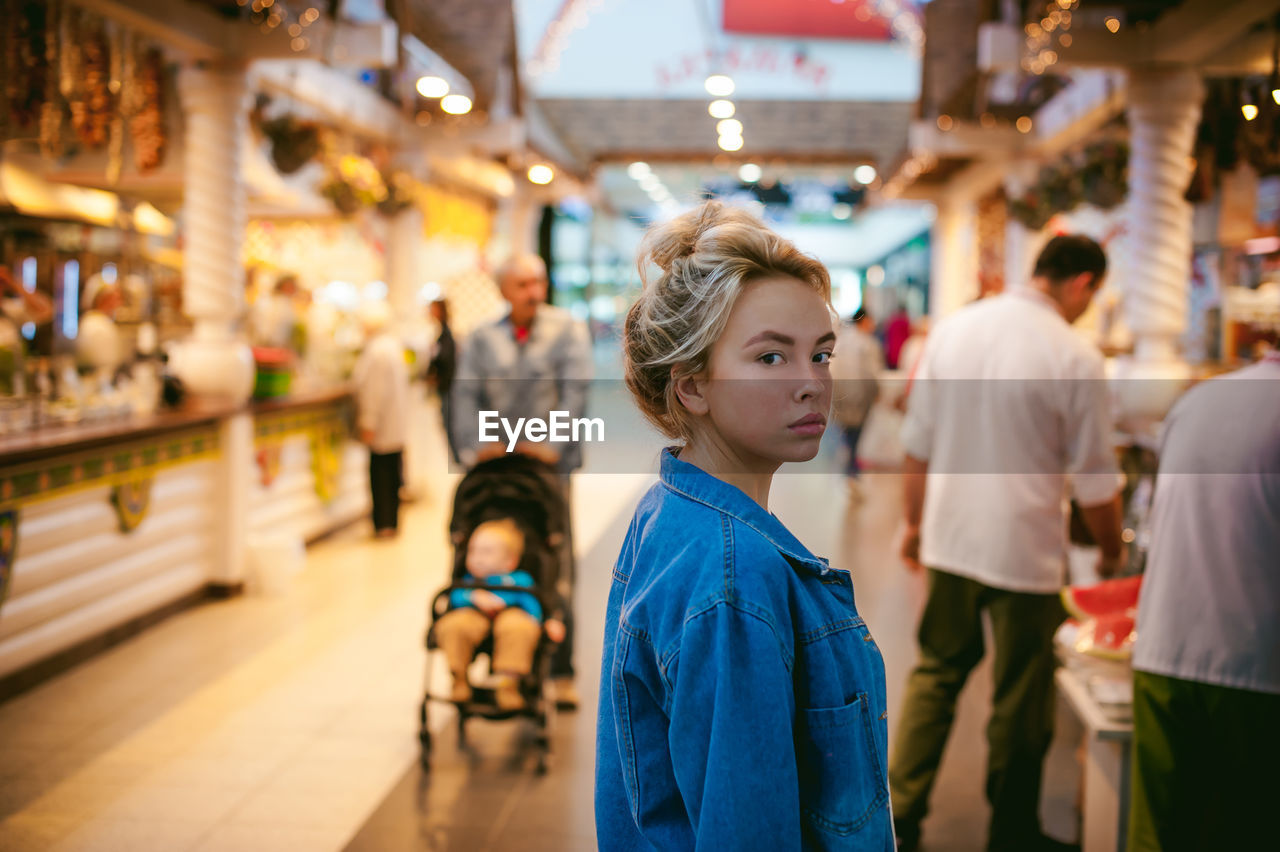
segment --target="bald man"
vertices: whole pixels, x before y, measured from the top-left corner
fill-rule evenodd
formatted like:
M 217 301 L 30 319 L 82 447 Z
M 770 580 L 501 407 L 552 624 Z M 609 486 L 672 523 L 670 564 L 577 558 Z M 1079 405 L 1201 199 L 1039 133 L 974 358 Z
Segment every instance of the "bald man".
M 585 415 L 587 389 L 592 373 L 591 346 L 587 327 L 564 310 L 547 304 L 548 281 L 545 263 L 537 255 L 521 254 L 508 259 L 497 271 L 497 283 L 509 309 L 502 318 L 475 329 L 463 343 L 452 390 L 451 416 L 459 457 L 466 468 L 507 451 L 506 441 L 482 444 L 479 440 L 479 411 L 494 411 L 513 424 L 519 418 L 549 420 L 551 411 L 566 411 L 571 419 Z M 568 496 L 568 474 L 581 465 L 581 443 L 519 442 L 513 451 L 539 458 L 561 472 Z M 552 663 L 557 703 L 566 709 L 577 706 L 577 694 L 572 681 L 572 617 L 567 613 L 568 635 Z M 572 606 L 573 567 L 570 537 L 557 591 Z

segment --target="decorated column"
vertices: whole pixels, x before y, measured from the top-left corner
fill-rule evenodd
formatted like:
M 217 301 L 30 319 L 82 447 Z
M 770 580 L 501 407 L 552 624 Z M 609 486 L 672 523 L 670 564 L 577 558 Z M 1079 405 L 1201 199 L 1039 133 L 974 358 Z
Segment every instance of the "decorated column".
M 173 368 L 196 401 L 247 402 L 254 386 L 255 368 L 252 354 L 237 328 L 245 311 L 243 251 L 246 229 L 246 188 L 241 174 L 251 96 L 244 68 L 204 68 L 188 66 L 180 72 L 179 85 L 185 121 L 185 152 L 183 230 L 184 313 L 194 321 L 194 331 L 173 355 Z M 219 511 L 216 522 L 219 546 L 212 585 L 235 590 L 244 581 L 250 478 L 253 467 L 252 416 L 244 410 L 222 420 L 217 485 Z
M 183 233 L 184 313 L 194 321 L 194 332 L 175 355 L 174 367 L 189 393 L 198 398 L 242 403 L 249 398 L 254 382 L 253 356 L 236 329 L 245 309 L 242 252 L 246 229 L 245 186 L 240 172 L 246 143 L 250 93 L 244 68 L 187 67 L 180 72 L 179 87 L 185 119 L 185 151 Z
M 1124 316 L 1135 338 L 1134 355 L 1117 363 L 1121 417 L 1134 423 L 1161 419 L 1189 379 L 1189 368 L 1177 348 L 1187 323 L 1192 250 L 1192 206 L 1183 198 L 1193 173 L 1192 151 L 1205 89 L 1198 73 L 1190 68 L 1134 68 L 1129 71 L 1128 115 L 1131 137 L 1131 153 L 1129 162 L 1131 277 L 1125 288 Z

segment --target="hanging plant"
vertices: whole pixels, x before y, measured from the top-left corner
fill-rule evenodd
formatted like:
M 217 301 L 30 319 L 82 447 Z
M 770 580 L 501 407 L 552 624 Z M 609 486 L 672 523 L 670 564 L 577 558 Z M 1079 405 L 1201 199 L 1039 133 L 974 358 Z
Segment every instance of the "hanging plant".
M 1105 210 L 1113 208 L 1123 202 L 1127 194 L 1128 145 L 1124 141 L 1108 139 L 1090 144 L 1083 150 L 1042 168 L 1037 181 L 1020 196 L 1010 200 L 1009 214 L 1021 224 L 1033 231 L 1041 230 L 1054 215 L 1071 211 L 1082 203 L 1087 203 Z
M 341 215 L 352 216 L 362 208 L 372 208 L 384 201 L 388 195 L 387 186 L 378 170 L 368 159 L 354 155 L 342 155 L 330 164 L 328 176 L 320 188 L 321 195 L 330 200 Z
M 386 197 L 377 204 L 377 211 L 386 218 L 393 218 L 413 206 L 416 189 L 415 182 L 409 174 L 401 171 L 383 173 L 383 181 L 387 191 Z
M 1079 174 L 1083 185 L 1083 201 L 1103 210 L 1110 210 L 1123 202 L 1127 194 L 1127 169 L 1129 157 L 1129 146 L 1124 140 L 1113 139 L 1089 144 L 1084 150 Z
M 262 122 L 261 129 L 271 143 L 271 157 L 277 169 L 283 174 L 293 174 L 319 155 L 322 149 L 321 127 L 316 123 L 300 120 L 292 114 L 287 114 Z

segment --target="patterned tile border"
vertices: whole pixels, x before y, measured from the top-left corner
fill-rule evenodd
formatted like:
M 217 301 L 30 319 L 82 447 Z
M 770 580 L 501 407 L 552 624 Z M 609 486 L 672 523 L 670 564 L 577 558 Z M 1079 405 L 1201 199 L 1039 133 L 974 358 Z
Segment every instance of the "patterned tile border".
M 317 431 L 334 432 L 349 434 L 352 408 L 349 402 L 341 402 L 297 411 L 288 411 L 257 415 L 254 424 L 254 444 L 257 449 L 281 444 L 291 436 L 302 434 L 309 435 Z
M 87 489 L 133 482 L 162 470 L 204 459 L 217 457 L 220 451 L 217 425 L 211 425 L 196 429 L 183 430 L 69 455 L 50 458 L 15 466 L 0 472 L 0 511 L 53 499 Z

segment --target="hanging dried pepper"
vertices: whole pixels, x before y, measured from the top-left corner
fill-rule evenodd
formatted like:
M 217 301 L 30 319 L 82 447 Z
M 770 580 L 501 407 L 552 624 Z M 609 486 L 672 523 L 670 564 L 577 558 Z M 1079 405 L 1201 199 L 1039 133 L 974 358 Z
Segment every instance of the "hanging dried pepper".
M 110 124 L 106 176 L 110 184 L 118 183 L 122 170 L 125 135 L 125 111 L 128 101 L 126 87 L 126 56 L 130 55 L 132 48 L 130 31 L 122 27 L 111 27 L 109 31 L 111 40 L 109 89 L 115 99 L 117 106 L 112 115 Z
M 45 4 L 10 1 L 6 5 L 4 42 L 8 72 L 6 80 L 5 95 L 8 105 L 10 120 L 17 126 L 29 125 L 40 116 L 42 99 L 46 89 L 46 78 L 49 71 L 45 42 L 48 25 L 48 8 Z
M 166 145 L 165 130 L 163 120 L 163 94 L 164 72 L 163 58 L 159 49 L 149 49 L 139 65 L 134 83 L 139 103 L 138 111 L 130 119 L 131 138 L 134 147 L 135 163 L 140 172 L 152 171 L 162 163 Z
M 69 96 L 72 124 L 78 138 L 87 147 L 93 149 L 100 148 L 107 143 L 110 123 L 115 109 L 114 99 L 110 91 L 110 54 L 105 34 L 100 24 L 80 28 L 79 39 L 79 73 L 74 75 L 72 85 L 73 93 Z M 74 55 L 75 49 L 67 49 L 66 54 Z
M 39 143 L 42 154 L 47 158 L 55 159 L 63 154 L 64 142 L 62 135 L 64 103 L 60 95 L 58 74 L 52 70 L 59 67 L 59 29 L 55 24 L 58 8 L 52 2 L 48 6 L 48 23 L 44 30 L 45 40 L 45 57 L 49 72 L 45 76 L 45 86 L 44 99 L 41 107 L 39 129 Z

